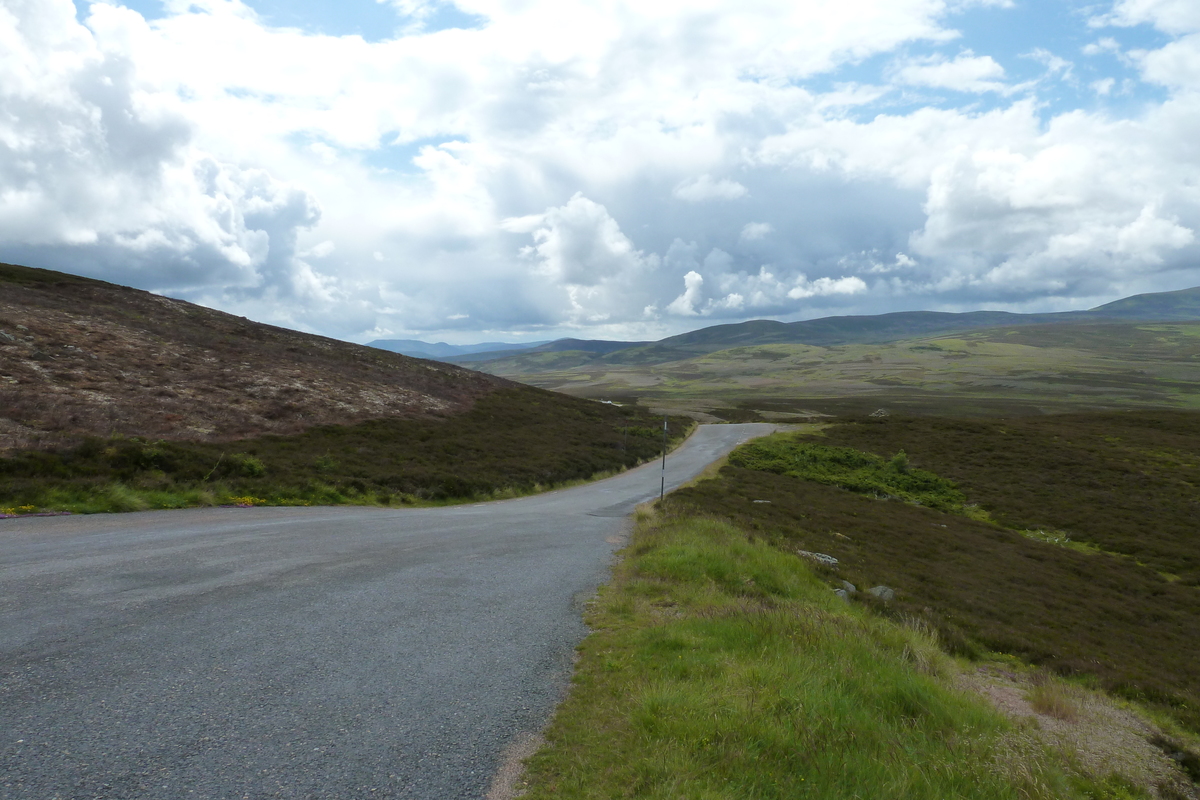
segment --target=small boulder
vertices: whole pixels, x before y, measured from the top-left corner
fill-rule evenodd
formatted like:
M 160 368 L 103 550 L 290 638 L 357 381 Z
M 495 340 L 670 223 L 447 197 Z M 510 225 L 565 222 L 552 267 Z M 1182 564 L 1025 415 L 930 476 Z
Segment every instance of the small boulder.
M 844 589 L 835 589 L 834 592 L 838 597 L 844 600 L 849 601 L 849 592 Z
M 857 590 L 855 585 L 847 581 L 843 580 L 841 582 L 844 591 L 848 594 L 854 594 Z
M 804 550 L 798 550 L 797 554 L 801 556 L 829 566 L 835 566 L 839 563 L 837 558 L 826 554 L 813 552 Z
M 889 587 L 883 585 L 872 587 L 869 591 L 869 593 L 885 602 L 894 600 L 896 595 L 894 590 Z

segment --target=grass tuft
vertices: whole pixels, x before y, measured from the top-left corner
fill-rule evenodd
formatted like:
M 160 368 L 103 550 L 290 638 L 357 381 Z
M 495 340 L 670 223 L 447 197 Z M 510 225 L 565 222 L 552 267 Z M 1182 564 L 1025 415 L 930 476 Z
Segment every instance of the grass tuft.
M 1079 712 L 1077 703 L 1070 689 L 1060 681 L 1043 677 L 1043 679 L 1034 683 L 1027 693 L 1027 698 L 1033 710 L 1041 714 L 1065 721 L 1073 721 L 1077 719 Z

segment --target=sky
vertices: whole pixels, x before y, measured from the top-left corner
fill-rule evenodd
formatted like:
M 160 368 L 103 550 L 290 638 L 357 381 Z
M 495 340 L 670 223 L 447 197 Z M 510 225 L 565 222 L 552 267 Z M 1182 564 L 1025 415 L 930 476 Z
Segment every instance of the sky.
M 754 317 L 788 320 L 917 309 L 1051 311 L 1087 308 L 1132 294 L 1200 286 L 1200 1 L 1177 0 L 398 0 L 127 0 L 126 4 L 61 0 L 0 0 L 0 261 L 62 270 L 174 296 L 257 320 L 352 341 L 405 337 L 455 343 L 583 338 L 642 340 Z

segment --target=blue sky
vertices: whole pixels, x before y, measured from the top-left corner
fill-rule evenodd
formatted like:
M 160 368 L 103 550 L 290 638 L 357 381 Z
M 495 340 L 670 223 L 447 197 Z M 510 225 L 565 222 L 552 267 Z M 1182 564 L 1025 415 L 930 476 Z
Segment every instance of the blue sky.
M 1200 285 L 1200 153 L 1200 6 L 1192 0 L 1112 0 L 1092 3 L 1015 0 L 842 0 L 837 4 L 768 0 L 663 0 L 651 5 L 624 0 L 345 1 L 131 0 L 125 4 L 21 0 L 0 22 L 0 260 L 78 272 L 170 294 L 262 320 L 348 339 L 541 340 L 562 336 L 646 339 L 722 322 L 761 317 L 789 319 L 910 309 L 1039 311 L 1090 307 L 1124 295 Z

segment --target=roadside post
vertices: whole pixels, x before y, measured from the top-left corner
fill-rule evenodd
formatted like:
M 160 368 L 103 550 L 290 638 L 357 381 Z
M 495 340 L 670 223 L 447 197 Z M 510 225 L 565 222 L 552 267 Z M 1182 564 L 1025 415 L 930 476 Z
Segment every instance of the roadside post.
M 662 461 L 662 474 L 660 488 L 660 503 L 665 495 L 665 472 L 667 445 L 668 421 L 668 416 L 664 414 L 663 432 Z

